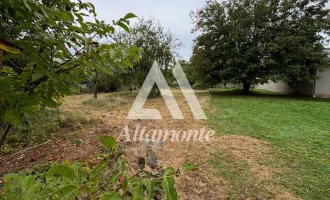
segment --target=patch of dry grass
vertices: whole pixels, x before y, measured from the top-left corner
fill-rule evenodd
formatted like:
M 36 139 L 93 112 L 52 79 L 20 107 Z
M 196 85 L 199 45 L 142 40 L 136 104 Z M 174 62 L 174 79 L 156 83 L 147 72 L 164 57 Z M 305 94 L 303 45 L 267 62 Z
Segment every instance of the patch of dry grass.
M 80 130 L 84 128 L 85 125 L 90 124 L 95 124 L 101 122 L 100 118 L 95 116 L 89 115 L 83 112 L 75 112 L 62 110 L 50 109 L 44 109 L 37 115 L 25 115 L 23 118 L 23 123 L 17 127 L 13 128 L 6 141 L 2 148 L 0 149 L 0 153 L 9 153 L 16 150 L 29 147 L 38 144 L 43 143 L 51 139 L 58 138 L 68 137 Z
M 107 95 L 108 96 L 103 96 L 97 99 L 92 98 L 87 100 L 83 101 L 83 104 L 96 108 L 114 108 L 118 106 L 120 106 L 125 104 L 129 101 L 123 97 L 119 96 Z

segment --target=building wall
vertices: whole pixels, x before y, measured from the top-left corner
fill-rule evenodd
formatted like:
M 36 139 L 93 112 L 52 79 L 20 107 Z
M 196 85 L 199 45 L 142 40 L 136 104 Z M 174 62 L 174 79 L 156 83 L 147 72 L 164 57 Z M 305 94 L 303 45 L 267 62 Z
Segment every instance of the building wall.
M 282 82 L 276 83 L 272 81 L 268 81 L 268 83 L 266 84 L 260 84 L 256 86 L 256 89 L 262 89 L 279 93 L 280 94 L 291 94 L 295 91 L 286 84 Z
M 312 83 L 299 83 L 295 84 L 291 87 L 290 87 L 286 84 L 282 82 L 278 83 L 275 83 L 271 81 L 268 82 L 270 83 L 261 85 L 260 84 L 255 87 L 258 89 L 263 89 L 275 92 L 282 94 L 295 94 L 307 96 L 313 96 L 313 92 L 314 84 Z M 328 68 L 322 71 L 318 71 L 316 75 L 320 77 L 320 79 L 315 81 L 315 97 L 320 98 L 330 98 L 330 68 Z M 328 53 L 328 60 L 330 63 L 330 48 L 325 48 L 325 52 Z
M 313 94 L 313 84 L 311 83 L 303 83 L 301 82 L 293 84 L 292 87 L 282 82 L 276 83 L 272 82 L 274 81 L 269 81 L 269 83 L 267 84 L 260 84 L 255 88 L 259 89 L 263 89 L 279 93 L 279 94 L 283 94 L 298 95 L 307 96 L 311 97 Z
M 317 75 L 322 78 L 318 79 L 320 80 L 316 80 L 316 84 L 315 93 L 316 97 L 325 98 L 330 98 L 330 68 L 328 68 L 321 72 L 318 72 Z

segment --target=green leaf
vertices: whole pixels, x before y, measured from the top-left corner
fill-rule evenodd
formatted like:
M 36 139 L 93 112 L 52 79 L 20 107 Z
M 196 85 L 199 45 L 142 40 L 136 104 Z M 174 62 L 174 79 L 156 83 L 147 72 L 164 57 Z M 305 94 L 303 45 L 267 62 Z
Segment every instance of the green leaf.
M 93 9 L 91 10 L 95 11 L 95 7 L 94 4 L 90 3 L 86 3 Z
M 46 186 L 45 184 L 40 193 L 40 195 L 45 196 L 51 197 L 55 192 L 58 188 L 54 187 L 50 184 L 47 184 Z
M 162 187 L 165 192 L 166 196 L 166 200 L 177 200 L 178 198 L 178 196 L 174 186 L 175 182 L 174 178 L 170 177 L 164 177 L 161 184 Z
M 93 178 L 99 175 L 107 166 L 107 164 L 108 164 L 106 159 L 102 159 L 104 160 L 101 160 L 97 166 L 92 170 L 90 174 L 90 178 Z
M 79 192 L 78 188 L 72 189 L 74 188 L 70 188 L 70 191 L 66 193 L 66 194 L 63 198 L 63 200 L 70 200 L 74 199 L 74 198 Z
M 21 73 L 20 76 L 23 83 L 26 83 L 31 77 L 31 73 L 33 72 L 29 71 L 25 71 Z
M 45 74 L 36 72 L 37 73 L 33 73 L 32 76 L 32 80 L 30 81 L 35 81 L 41 79 L 39 78 L 43 78 Z
M 128 190 L 128 179 L 129 178 L 125 177 L 124 176 L 122 184 L 122 188 L 124 193 Z
M 103 194 L 101 199 L 104 200 L 120 200 L 121 198 L 119 193 L 111 191 L 108 192 L 104 193 L 106 194 Z
M 13 53 L 9 54 L 7 54 L 3 56 L 3 61 L 6 61 L 12 59 L 16 59 L 21 57 L 21 54 Z
M 126 162 L 122 159 L 120 159 L 120 165 L 122 173 L 125 173 L 126 171 Z
M 137 183 L 139 184 L 134 185 L 132 189 L 133 199 L 134 200 L 143 200 L 144 195 L 143 192 L 143 188 L 141 183 Z
M 87 190 L 86 190 L 88 194 L 91 194 L 97 191 L 98 189 L 99 191 L 99 184 L 96 182 L 91 182 L 93 183 L 89 183 L 85 184 L 87 185 Z
M 107 151 L 109 153 L 113 153 L 114 149 L 115 151 L 116 145 L 116 141 L 113 137 L 109 136 L 99 136 L 98 139 L 102 145 Z
M 7 174 L 5 175 L 3 180 L 6 182 L 9 182 L 11 180 L 17 180 L 21 178 L 18 174 L 9 173 L 11 174 Z
M 21 110 L 23 113 L 33 114 L 37 114 L 38 112 L 36 111 L 38 111 L 36 107 L 34 106 L 24 106 L 26 107 L 22 107 Z
M 83 178 L 83 170 L 80 163 L 75 162 L 73 166 L 74 167 L 74 171 L 76 176 L 76 180 L 78 181 L 79 184 L 82 180 Z
M 10 122 L 14 125 L 17 125 L 21 123 L 21 118 L 20 111 L 17 109 L 11 109 L 13 110 L 6 111 L 4 116 L 6 120 Z
M 81 22 L 80 23 L 81 27 L 83 31 L 87 33 L 88 31 L 89 33 L 89 28 L 85 23 Z
M 46 75 L 47 73 L 47 77 L 48 75 L 50 79 L 56 82 L 59 82 L 60 80 L 60 76 L 62 76 L 53 72 L 47 72 Z
M 200 169 L 198 167 L 190 163 L 185 163 L 187 164 L 184 164 L 182 171 L 185 172 L 194 171 Z
M 72 17 L 68 12 L 66 13 L 67 12 L 62 12 L 58 10 L 48 9 L 49 12 L 55 16 L 58 17 L 64 21 L 68 21 L 72 19 Z
M 29 189 L 33 184 L 35 180 L 35 177 L 31 176 L 28 176 L 24 177 L 21 183 L 21 187 L 24 189 Z
M 113 184 L 116 184 L 117 183 L 119 178 L 123 176 L 122 175 L 121 171 L 117 170 L 113 172 L 112 172 L 108 179 L 106 180 L 109 182 Z
M 113 33 L 115 32 L 115 28 L 112 26 L 108 26 L 106 29 L 108 32 Z
M 14 71 L 11 67 L 7 66 L 5 66 L 0 69 L 0 73 L 9 73 Z
M 45 106 L 52 108 L 57 108 L 58 106 L 57 102 L 54 101 L 54 100 L 47 98 L 42 98 L 41 101 Z
M 79 32 L 77 33 L 82 33 L 83 32 L 81 28 L 73 25 L 69 27 L 74 31 Z
M 24 0 L 25 7 L 31 12 L 32 10 L 31 6 L 30 6 L 26 0 Z
M 124 18 L 124 19 L 128 20 L 126 19 L 135 18 L 137 17 L 135 14 L 131 13 L 127 13 Z
M 43 8 L 41 5 L 40 9 L 41 9 L 43 13 L 46 18 L 50 18 L 49 17 L 47 13 Z
M 17 174 L 7 174 L 4 176 L 4 180 L 6 183 L 3 189 L 6 199 L 13 200 L 18 199 L 19 195 L 18 191 L 20 187 L 20 183 L 21 177 Z
M 74 196 L 76 196 L 77 195 L 79 191 L 77 187 L 73 185 L 66 185 L 62 187 L 61 187 L 55 191 L 53 195 L 51 196 L 58 195 L 63 198 L 60 199 L 67 200 L 72 200 Z
M 35 195 L 40 193 L 42 185 L 41 183 L 36 183 L 32 185 L 29 189 L 29 191 L 30 193 Z
M 169 167 L 165 169 L 164 172 L 164 176 L 169 176 L 176 175 L 176 172 L 173 167 Z
M 125 30 L 126 32 L 130 32 L 130 30 L 128 26 L 124 23 L 122 21 L 118 21 L 117 24 L 119 26 Z
M 147 194 L 148 200 L 152 200 L 154 197 L 155 184 L 155 180 L 151 179 L 152 180 L 146 180 L 144 183 L 147 189 Z
M 35 14 L 35 16 L 41 20 L 45 20 L 44 16 L 37 12 L 33 13 Z
M 54 166 L 47 172 L 46 177 L 49 178 L 55 176 L 61 176 L 62 178 L 66 178 L 72 181 L 76 180 L 75 179 L 75 175 L 71 168 L 67 166 L 62 164 L 59 164 Z

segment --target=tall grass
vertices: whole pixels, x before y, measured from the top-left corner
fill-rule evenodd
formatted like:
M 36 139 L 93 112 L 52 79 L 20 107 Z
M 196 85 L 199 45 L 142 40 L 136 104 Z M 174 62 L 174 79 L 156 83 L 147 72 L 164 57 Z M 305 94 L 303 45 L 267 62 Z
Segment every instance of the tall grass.
M 128 93 L 116 93 L 114 94 L 109 94 L 99 95 L 99 97 L 97 99 L 91 98 L 84 101 L 83 100 L 83 104 L 96 108 L 105 108 L 110 109 L 126 104 L 130 102 L 129 100 L 135 96 Z
M 82 113 L 76 113 L 65 111 L 58 110 L 54 109 L 42 109 L 38 115 L 25 115 L 22 120 L 22 124 L 12 129 L 5 142 L 4 146 L 0 149 L 0 153 L 8 153 L 16 149 L 24 148 L 33 145 L 42 143 L 54 138 L 60 138 L 67 137 L 69 133 L 80 130 L 84 124 L 87 124 L 99 122 L 99 119 L 88 116 Z

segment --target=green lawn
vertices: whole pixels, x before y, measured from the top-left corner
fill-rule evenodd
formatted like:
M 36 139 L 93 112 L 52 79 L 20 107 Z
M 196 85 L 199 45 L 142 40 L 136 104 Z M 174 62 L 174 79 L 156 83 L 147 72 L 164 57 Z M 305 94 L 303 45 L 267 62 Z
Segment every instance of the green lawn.
M 273 159 L 273 165 L 281 165 L 290 169 L 288 173 L 277 174 L 278 184 L 282 185 L 297 196 L 306 199 L 330 199 L 330 101 L 326 100 L 277 96 L 271 93 L 267 94 L 263 91 L 254 91 L 254 94 L 246 96 L 237 94 L 237 91 L 226 92 L 222 90 L 218 90 L 212 96 L 211 109 L 214 109 L 209 115 L 208 120 L 212 127 L 219 133 L 229 135 L 245 135 L 271 142 L 274 148 L 280 156 Z M 221 170 L 223 164 L 219 163 L 216 156 L 211 162 Z

